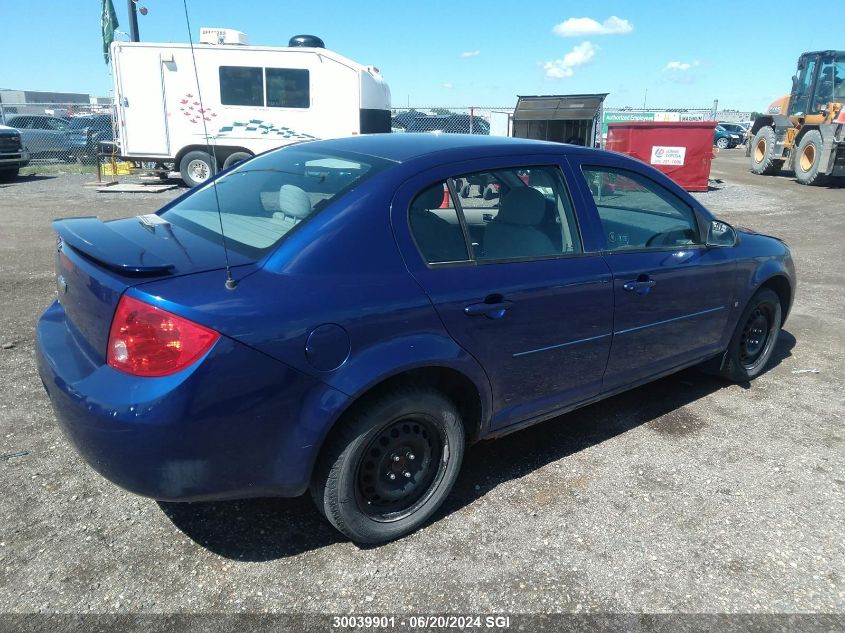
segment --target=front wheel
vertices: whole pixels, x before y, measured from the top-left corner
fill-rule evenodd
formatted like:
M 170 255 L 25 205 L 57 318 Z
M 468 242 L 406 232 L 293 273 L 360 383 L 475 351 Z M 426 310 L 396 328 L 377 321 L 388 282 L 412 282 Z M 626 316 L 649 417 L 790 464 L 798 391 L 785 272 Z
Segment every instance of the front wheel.
M 756 174 L 761 175 L 768 175 L 775 174 L 782 168 L 783 160 L 775 157 L 776 143 L 776 135 L 774 129 L 770 126 L 762 126 L 755 134 L 752 141 L 751 154 L 751 171 Z
M 718 139 L 717 138 L 716 145 L 720 150 L 724 150 L 729 148 L 730 143 L 728 139 L 724 137 L 722 137 Z
M 758 291 L 749 302 L 739 320 L 729 345 L 721 374 L 726 378 L 735 382 L 746 382 L 755 378 L 762 373 L 771 356 L 779 336 L 782 320 L 782 309 L 778 295 L 773 291 L 765 288 Z
M 454 404 L 439 392 L 422 386 L 407 386 L 378 397 L 351 414 L 329 438 L 316 467 L 310 490 L 316 506 L 336 528 L 355 542 L 367 544 L 384 543 L 412 532 L 428 521 L 449 493 L 457 477 L 464 451 L 464 431 L 460 416 Z
M 207 181 L 217 172 L 217 167 L 214 159 L 212 155 L 203 151 L 190 151 L 180 160 L 180 174 L 183 181 L 191 187 L 194 187 Z
M 800 184 L 813 185 L 823 184 L 824 180 L 824 174 L 820 173 L 820 167 L 822 156 L 823 144 L 821 135 L 818 130 L 810 130 L 804 135 L 795 151 L 796 155 L 794 159 L 794 170 L 796 178 Z

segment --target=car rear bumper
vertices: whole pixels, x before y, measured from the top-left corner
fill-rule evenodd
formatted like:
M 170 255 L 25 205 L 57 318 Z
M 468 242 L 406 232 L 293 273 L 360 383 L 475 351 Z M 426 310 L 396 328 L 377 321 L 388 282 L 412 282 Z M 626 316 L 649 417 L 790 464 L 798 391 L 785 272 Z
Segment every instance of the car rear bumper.
M 110 481 L 134 493 L 162 500 L 187 501 L 264 496 L 297 496 L 305 491 L 319 446 L 328 427 L 346 403 L 347 396 L 267 356 L 224 336 L 203 359 L 182 372 L 162 378 L 137 378 L 98 363 L 74 333 L 59 302 L 52 303 L 37 325 L 37 361 L 39 374 L 52 403 L 59 426 L 86 462 Z

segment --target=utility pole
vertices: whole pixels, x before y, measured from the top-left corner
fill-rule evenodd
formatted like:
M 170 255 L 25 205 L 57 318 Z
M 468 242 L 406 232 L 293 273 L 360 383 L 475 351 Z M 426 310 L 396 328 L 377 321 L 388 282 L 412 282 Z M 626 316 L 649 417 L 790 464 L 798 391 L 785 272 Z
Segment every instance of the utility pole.
M 128 0 L 129 25 L 130 31 L 130 41 L 136 42 L 140 42 L 139 35 L 137 13 L 135 0 Z
M 644 94 L 643 108 L 644 110 L 646 109 L 647 97 L 647 89 L 646 87 Z

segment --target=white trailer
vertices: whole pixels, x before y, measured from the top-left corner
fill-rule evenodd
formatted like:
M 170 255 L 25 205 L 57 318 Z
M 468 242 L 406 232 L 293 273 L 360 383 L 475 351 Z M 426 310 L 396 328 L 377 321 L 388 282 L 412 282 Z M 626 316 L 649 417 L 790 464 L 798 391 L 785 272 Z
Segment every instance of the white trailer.
M 192 47 L 182 44 L 135 42 L 114 42 L 111 47 L 116 108 L 118 154 L 129 160 L 172 164 L 191 187 L 205 181 L 216 171 L 258 153 L 302 140 L 390 131 L 390 90 L 376 67 L 361 65 L 325 48 L 321 39 L 310 35 L 293 37 L 288 47 L 249 46 L 243 33 L 231 30 L 202 28 L 200 42 Z

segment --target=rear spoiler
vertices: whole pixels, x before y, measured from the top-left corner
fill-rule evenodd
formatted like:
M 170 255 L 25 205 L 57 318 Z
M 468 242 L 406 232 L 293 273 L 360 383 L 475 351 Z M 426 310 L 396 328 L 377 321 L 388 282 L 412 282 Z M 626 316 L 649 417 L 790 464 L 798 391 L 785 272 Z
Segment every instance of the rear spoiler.
M 63 242 L 88 258 L 116 272 L 131 275 L 143 275 L 160 274 L 170 272 L 174 266 L 114 231 L 96 217 L 82 217 L 53 220 L 52 226 Z

